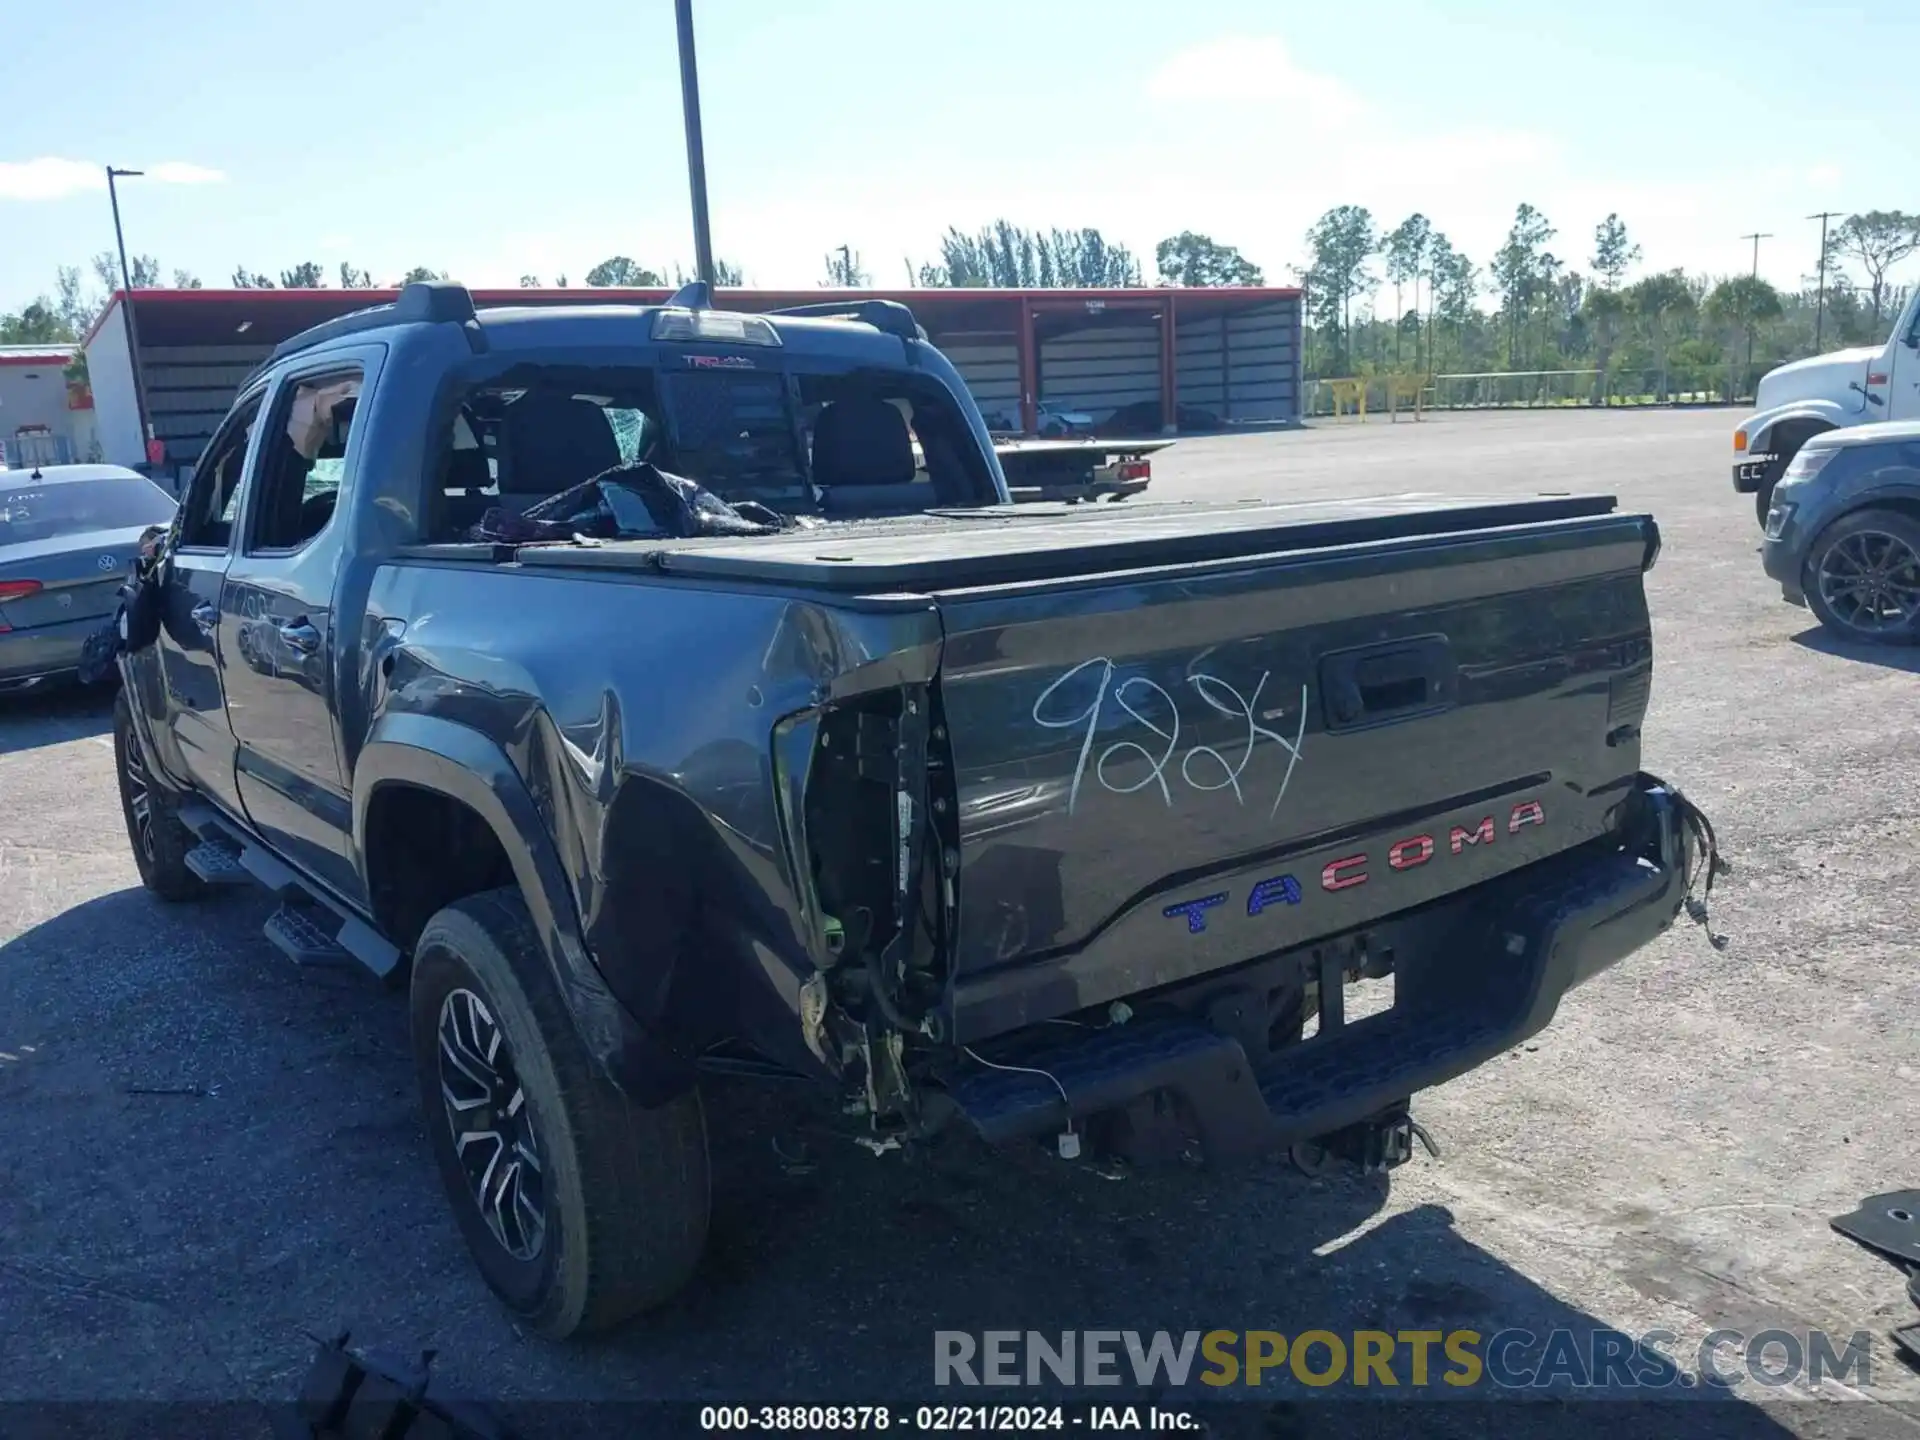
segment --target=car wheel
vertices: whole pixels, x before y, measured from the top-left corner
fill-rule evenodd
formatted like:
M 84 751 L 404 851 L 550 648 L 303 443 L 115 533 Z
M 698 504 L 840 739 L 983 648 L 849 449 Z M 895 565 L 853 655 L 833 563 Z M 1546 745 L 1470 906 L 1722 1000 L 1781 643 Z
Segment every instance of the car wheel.
M 1920 640 L 1920 522 L 1900 512 L 1870 509 L 1843 516 L 1819 536 L 1809 552 L 1803 589 L 1811 609 L 1828 630 L 1850 639 L 1909 645 Z
M 160 898 L 173 903 L 199 898 L 207 892 L 206 884 L 188 868 L 185 857 L 198 841 L 177 815 L 178 795 L 154 776 L 133 727 L 128 695 L 123 687 L 116 696 L 114 710 L 114 754 L 123 813 L 132 852 L 143 886 Z
M 489 1288 L 536 1331 L 554 1340 L 603 1330 L 673 1297 L 691 1277 L 706 1242 L 710 1186 L 704 1117 L 697 1089 L 653 1110 L 636 1107 L 596 1069 L 551 979 L 532 919 L 517 891 L 499 890 L 457 901 L 429 920 L 414 951 L 410 1004 L 416 1074 L 439 1171 L 471 1253 Z

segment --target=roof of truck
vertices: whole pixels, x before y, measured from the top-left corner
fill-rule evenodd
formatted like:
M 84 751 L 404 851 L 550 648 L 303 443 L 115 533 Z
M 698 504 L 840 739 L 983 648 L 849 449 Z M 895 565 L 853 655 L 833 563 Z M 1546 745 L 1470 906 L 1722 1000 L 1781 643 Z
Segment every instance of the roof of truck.
M 713 306 L 710 288 L 698 282 L 681 288 L 663 304 L 602 304 L 564 307 L 503 306 L 478 309 L 466 287 L 448 281 L 408 284 L 392 302 L 370 305 L 316 324 L 280 342 L 253 373 L 262 374 L 286 358 L 392 330 L 444 324 L 461 325 L 475 353 L 607 343 L 654 343 L 653 318 L 669 311 L 694 317 L 726 316 L 777 334 L 778 344 L 720 335 L 684 337 L 669 343 L 707 345 L 729 352 L 727 363 L 751 365 L 753 356 L 787 350 L 898 364 L 902 341 L 926 338 L 909 309 L 895 301 L 873 300 L 822 303 L 787 311 L 731 312 Z

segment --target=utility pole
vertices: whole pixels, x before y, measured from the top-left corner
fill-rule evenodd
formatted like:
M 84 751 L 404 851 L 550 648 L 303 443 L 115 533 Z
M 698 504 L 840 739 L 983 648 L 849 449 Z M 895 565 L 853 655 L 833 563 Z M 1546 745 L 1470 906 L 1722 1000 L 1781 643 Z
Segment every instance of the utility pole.
M 709 226 L 707 194 L 691 0 L 675 0 L 685 128 L 694 230 L 696 271 L 698 280 L 710 286 L 714 283 L 714 268 Z
M 1752 316 L 1748 315 L 1746 324 L 1747 338 L 1745 372 L 1748 377 L 1752 376 L 1753 362 L 1754 328 Z M 1740 238 L 1753 240 L 1753 256 L 1751 278 L 1756 281 L 1760 240 L 1773 237 L 1771 232 L 1756 232 Z
M 1810 220 L 1817 219 L 1821 222 L 1821 238 L 1818 265 L 1818 288 L 1817 293 L 1815 351 L 1819 352 L 1822 343 L 1825 289 L 1825 282 L 1828 260 L 1828 223 L 1833 218 L 1837 218 L 1841 212 L 1821 212 L 1817 215 L 1805 217 Z
M 142 369 L 131 278 L 117 198 L 117 178 L 134 178 L 144 175 L 142 171 L 118 168 L 108 165 L 105 169 L 109 192 L 122 278 L 129 353 L 144 460 L 148 459 L 151 443 L 155 437 L 149 414 Z

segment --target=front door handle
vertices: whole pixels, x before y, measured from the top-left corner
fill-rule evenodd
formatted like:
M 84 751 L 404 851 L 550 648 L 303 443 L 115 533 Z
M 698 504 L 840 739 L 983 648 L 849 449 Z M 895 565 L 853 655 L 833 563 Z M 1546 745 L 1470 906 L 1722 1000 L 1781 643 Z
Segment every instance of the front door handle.
M 217 629 L 218 619 L 218 611 L 210 602 L 202 601 L 194 605 L 190 613 L 192 619 L 197 627 L 204 636 L 212 637 Z
M 293 621 L 277 623 L 276 628 L 281 639 L 289 648 L 304 655 L 311 655 L 318 651 L 321 641 L 320 633 L 305 616 Z

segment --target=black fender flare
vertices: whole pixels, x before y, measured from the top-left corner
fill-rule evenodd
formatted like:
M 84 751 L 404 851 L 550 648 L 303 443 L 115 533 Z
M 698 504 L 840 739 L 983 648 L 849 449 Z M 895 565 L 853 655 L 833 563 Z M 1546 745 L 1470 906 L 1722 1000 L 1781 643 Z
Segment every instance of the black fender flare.
M 540 940 L 551 979 L 584 1045 L 604 1074 L 640 1105 L 662 1104 L 692 1083 L 690 1070 L 637 1024 L 608 987 L 586 943 L 575 896 L 556 847 L 525 780 L 500 744 L 477 729 L 445 718 L 411 713 L 390 713 L 377 720 L 354 766 L 352 813 L 355 864 L 367 883 L 367 821 L 372 802 L 382 787 L 399 784 L 441 794 L 470 808 L 492 829 L 508 858 Z

